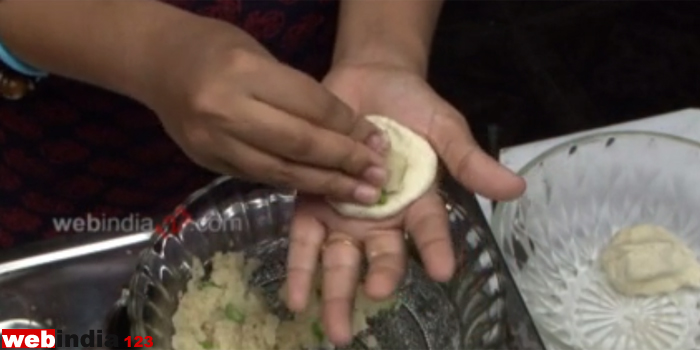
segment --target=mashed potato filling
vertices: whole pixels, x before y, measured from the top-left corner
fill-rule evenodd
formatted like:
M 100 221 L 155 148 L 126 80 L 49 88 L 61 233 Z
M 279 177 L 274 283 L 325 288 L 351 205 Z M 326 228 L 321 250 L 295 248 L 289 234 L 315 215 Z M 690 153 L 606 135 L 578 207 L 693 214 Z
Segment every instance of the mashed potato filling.
M 270 312 L 260 291 L 248 286 L 249 275 L 260 265 L 254 262 L 246 263 L 242 253 L 217 253 L 212 259 L 212 271 L 209 279 L 205 281 L 205 271 L 201 262 L 195 261 L 193 268 L 193 278 L 188 282 L 187 292 L 180 296 L 179 307 L 173 317 L 175 332 L 172 340 L 173 350 L 291 350 L 327 348 L 331 347 L 326 338 L 320 321 L 321 301 L 320 283 L 316 284 L 307 308 L 303 313 L 295 315 L 293 320 L 281 320 L 274 314 Z M 358 288 L 353 315 L 353 333 L 356 334 L 368 328 L 367 319 L 376 315 L 381 311 L 395 307 L 396 299 L 379 302 L 372 301 Z

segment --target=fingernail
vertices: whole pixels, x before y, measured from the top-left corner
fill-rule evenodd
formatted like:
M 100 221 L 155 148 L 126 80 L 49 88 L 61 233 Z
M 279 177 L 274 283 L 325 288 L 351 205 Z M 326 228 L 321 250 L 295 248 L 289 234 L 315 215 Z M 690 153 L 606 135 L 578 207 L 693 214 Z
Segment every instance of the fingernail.
M 372 135 L 368 138 L 367 142 L 367 146 L 379 153 L 383 155 L 388 151 L 389 147 L 389 143 L 387 137 L 383 133 L 379 132 Z
M 365 171 L 363 175 L 364 179 L 371 183 L 373 185 L 381 187 L 385 184 L 388 179 L 388 174 L 387 170 L 378 166 L 372 166 Z
M 354 197 L 358 202 L 366 204 L 372 204 L 376 203 L 379 199 L 380 195 L 380 191 L 376 188 L 366 184 L 362 184 L 356 188 L 354 193 Z

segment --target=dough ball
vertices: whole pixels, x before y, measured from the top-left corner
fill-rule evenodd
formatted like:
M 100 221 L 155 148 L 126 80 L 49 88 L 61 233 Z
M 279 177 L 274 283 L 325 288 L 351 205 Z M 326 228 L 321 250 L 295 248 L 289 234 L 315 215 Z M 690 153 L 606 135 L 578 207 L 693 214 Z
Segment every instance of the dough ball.
M 390 145 L 386 158 L 389 178 L 383 192 L 382 198 L 378 204 L 368 206 L 352 203 L 330 202 L 337 212 L 345 216 L 366 219 L 382 219 L 396 215 L 429 190 L 434 183 L 438 167 L 438 158 L 431 146 L 425 139 L 408 128 L 393 120 L 383 116 L 371 115 L 366 117 L 371 122 L 378 126 L 384 133 Z
M 602 268 L 608 280 L 616 291 L 627 296 L 649 296 L 669 293 L 684 287 L 700 287 L 700 265 L 697 261 L 694 254 L 682 241 L 662 227 L 651 225 L 640 225 L 619 230 L 601 256 L 601 262 Z

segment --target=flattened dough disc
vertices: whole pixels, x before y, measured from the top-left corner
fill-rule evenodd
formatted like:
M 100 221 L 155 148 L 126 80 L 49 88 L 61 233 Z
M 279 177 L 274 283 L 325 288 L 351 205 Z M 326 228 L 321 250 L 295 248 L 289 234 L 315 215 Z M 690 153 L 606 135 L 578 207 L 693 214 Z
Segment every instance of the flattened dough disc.
M 337 212 L 345 216 L 366 219 L 382 219 L 396 215 L 429 190 L 434 183 L 438 167 L 438 158 L 431 146 L 425 139 L 413 131 L 390 118 L 375 115 L 365 117 L 371 122 L 378 126 L 385 134 L 390 144 L 390 153 L 387 157 L 390 175 L 390 179 L 383 200 L 378 204 L 366 206 L 353 203 L 337 202 L 330 202 Z

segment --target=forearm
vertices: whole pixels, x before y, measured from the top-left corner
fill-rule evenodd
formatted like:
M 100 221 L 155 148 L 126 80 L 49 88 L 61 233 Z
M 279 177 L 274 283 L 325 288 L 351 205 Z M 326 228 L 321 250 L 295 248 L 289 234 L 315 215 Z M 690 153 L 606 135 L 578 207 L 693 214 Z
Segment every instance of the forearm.
M 167 28 L 190 15 L 173 7 L 150 0 L 121 1 L 117 0 L 72 0 L 50 1 L 0 0 L 0 39 L 14 56 L 37 68 L 92 84 L 134 97 L 147 88 L 149 78 L 146 73 L 156 64 L 153 44 L 167 40 Z
M 400 65 L 418 71 L 421 75 L 426 73 L 433 34 L 442 5 L 443 0 L 343 0 L 341 6 L 338 32 L 334 58 L 334 62 L 353 62 L 358 63 L 387 62 Z

